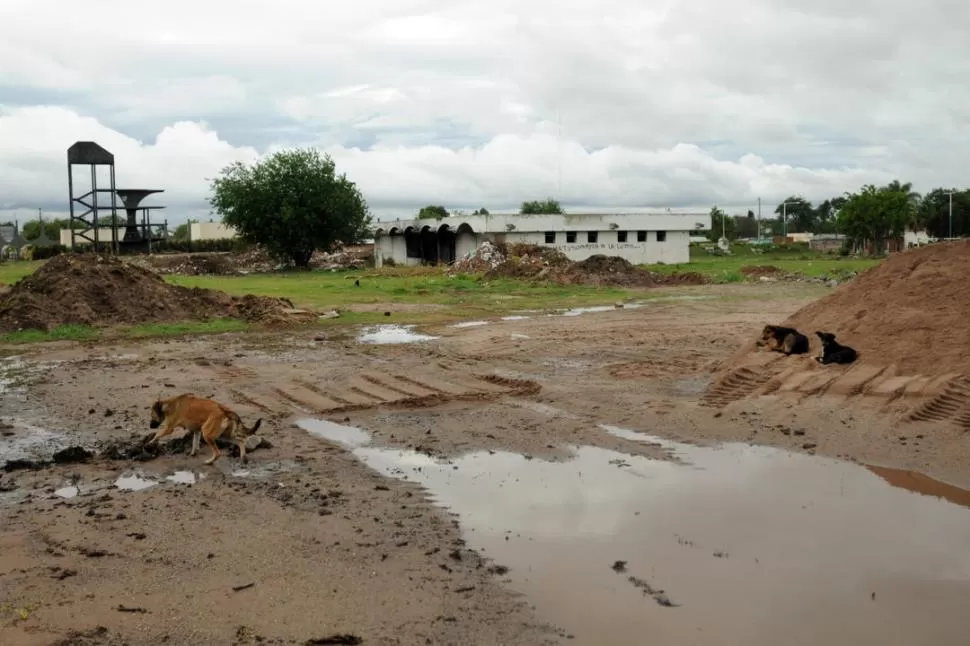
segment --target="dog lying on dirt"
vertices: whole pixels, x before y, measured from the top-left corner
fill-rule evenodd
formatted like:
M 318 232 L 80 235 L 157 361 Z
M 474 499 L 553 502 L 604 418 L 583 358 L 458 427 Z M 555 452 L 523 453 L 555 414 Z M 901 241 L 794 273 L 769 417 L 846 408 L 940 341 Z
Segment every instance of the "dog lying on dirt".
M 211 465 L 222 455 L 214 440 L 225 435 L 239 447 L 241 461 L 245 463 L 248 459 L 246 455 L 246 438 L 256 433 L 263 421 L 260 417 L 250 429 L 245 426 L 238 414 L 221 404 L 211 399 L 203 399 L 189 393 L 185 393 L 172 398 L 156 400 L 152 405 L 151 412 L 150 428 L 157 429 L 164 424 L 146 444 L 151 445 L 172 432 L 180 426 L 193 434 L 190 456 L 195 456 L 198 452 L 200 434 L 212 451 L 212 455 L 204 464 Z
M 761 337 L 757 342 L 757 346 L 767 346 L 769 350 L 784 353 L 785 355 L 804 354 L 809 351 L 809 341 L 807 336 L 800 333 L 794 328 L 772 325 L 765 325 Z
M 837 342 L 834 334 L 820 331 L 815 332 L 822 344 L 822 350 L 820 355 L 815 358 L 820 364 L 848 364 L 852 363 L 857 359 L 858 355 L 857 351 L 850 347 L 842 345 Z

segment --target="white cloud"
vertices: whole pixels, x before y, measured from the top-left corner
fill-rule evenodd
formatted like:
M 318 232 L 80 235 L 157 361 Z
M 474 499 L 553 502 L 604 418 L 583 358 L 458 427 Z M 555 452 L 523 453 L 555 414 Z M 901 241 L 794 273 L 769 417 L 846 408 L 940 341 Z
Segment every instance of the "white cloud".
M 964 183 L 961 169 L 970 161 L 970 88 L 963 81 L 970 45 L 961 28 L 970 21 L 970 5 L 943 0 L 919 3 L 817 0 L 757 0 L 636 3 L 631 0 L 477 3 L 470 0 L 362 0 L 340 7 L 294 0 L 275 0 L 270 11 L 261 3 L 93 0 L 76 4 L 43 0 L 5 0 L 0 6 L 6 36 L 0 44 L 0 206 L 66 208 L 65 150 L 76 140 L 94 139 L 117 155 L 118 184 L 160 186 L 173 219 L 205 212 L 206 180 L 234 159 L 248 160 L 282 145 L 316 145 L 330 151 L 380 214 L 432 202 L 457 207 L 510 207 L 524 199 L 558 196 L 567 204 L 627 207 L 654 206 L 752 205 L 760 195 L 768 206 L 793 193 L 821 200 L 868 182 L 899 178 L 922 189 Z M 85 37 L 84 25 L 98 23 L 97 38 Z

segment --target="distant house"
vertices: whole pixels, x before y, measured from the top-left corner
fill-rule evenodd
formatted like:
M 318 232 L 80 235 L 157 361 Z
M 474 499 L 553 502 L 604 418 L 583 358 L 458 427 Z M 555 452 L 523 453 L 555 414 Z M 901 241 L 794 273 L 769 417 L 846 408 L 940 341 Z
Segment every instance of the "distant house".
M 220 222 L 191 222 L 189 225 L 189 237 L 190 241 L 232 239 L 238 235 L 235 229 Z
M 378 222 L 375 234 L 375 265 L 380 267 L 386 259 L 401 265 L 449 263 L 473 251 L 486 239 L 494 243 L 523 243 L 551 247 L 561 251 L 572 260 L 580 261 L 597 254 L 621 257 L 634 264 L 676 264 L 689 262 L 689 241 L 691 233 L 712 228 L 710 213 L 686 214 L 664 213 L 658 214 L 478 215 L 449 217 L 438 220 L 419 219 Z

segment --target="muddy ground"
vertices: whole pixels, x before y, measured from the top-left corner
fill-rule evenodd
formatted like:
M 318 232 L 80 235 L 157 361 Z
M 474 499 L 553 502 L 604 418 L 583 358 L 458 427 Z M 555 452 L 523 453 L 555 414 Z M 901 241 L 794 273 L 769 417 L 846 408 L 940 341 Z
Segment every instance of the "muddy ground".
M 811 285 L 773 284 L 680 288 L 647 306 L 569 316 L 541 316 L 464 328 L 436 327 L 421 330 L 440 338 L 419 344 L 360 345 L 349 328 L 93 345 L 54 344 L 18 350 L 20 357 L 4 360 L 0 439 L 8 458 L 48 456 L 53 448 L 74 443 L 93 448 L 103 441 L 148 433 L 148 409 L 153 399 L 186 391 L 225 400 L 249 422 L 263 417 L 262 435 L 273 445 L 253 452 L 248 466 L 227 455 L 214 467 L 203 466 L 207 448 L 198 456 L 175 455 L 142 462 L 94 458 L 85 463 L 0 473 L 0 644 L 254 644 L 258 643 L 471 644 L 575 643 L 571 626 L 553 625 L 507 585 L 504 566 L 466 548 L 455 518 L 433 504 L 416 484 L 380 476 L 341 448 L 293 425 L 302 418 L 320 418 L 368 430 L 380 446 L 406 448 L 448 460 L 473 450 L 511 451 L 546 460 L 562 459 L 569 445 L 587 445 L 662 458 L 660 448 L 606 434 L 597 425 L 607 424 L 688 442 L 738 440 L 919 471 L 961 485 L 970 486 L 970 447 L 957 429 L 908 430 L 878 406 L 840 406 L 827 399 L 763 398 L 719 408 L 704 404 L 703 395 L 717 366 L 766 323 L 783 319 L 825 291 Z M 161 482 L 139 492 L 115 488 L 116 479 L 136 472 Z M 62 497 L 73 485 L 81 495 Z

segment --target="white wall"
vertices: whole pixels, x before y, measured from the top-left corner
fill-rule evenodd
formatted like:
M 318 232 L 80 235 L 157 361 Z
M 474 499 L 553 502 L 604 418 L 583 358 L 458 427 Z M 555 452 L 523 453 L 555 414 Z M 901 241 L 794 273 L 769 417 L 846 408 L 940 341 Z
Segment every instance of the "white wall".
M 80 231 L 75 231 L 75 243 L 79 245 L 93 244 L 89 240 L 93 240 L 95 236 L 95 231 L 91 230 L 86 233 L 86 237 L 81 237 Z M 97 232 L 99 243 L 110 243 L 112 239 L 112 228 L 100 227 Z M 67 228 L 62 228 L 59 232 L 60 244 L 67 247 L 71 246 L 71 230 Z M 125 232 L 124 228 L 117 229 L 118 241 L 123 240 Z M 141 233 L 140 223 L 138 228 Z
M 227 226 L 220 222 L 194 222 L 189 224 L 189 237 L 191 241 L 228 239 L 235 238 L 237 234 L 233 228 Z
M 627 242 L 619 243 L 617 231 L 598 231 L 596 243 L 587 242 L 587 232 L 577 232 L 575 242 L 566 242 L 568 233 L 561 231 L 556 233 L 556 243 L 546 245 L 544 233 L 514 232 L 475 235 L 464 233 L 456 239 L 456 258 L 460 258 L 476 249 L 484 239 L 511 244 L 531 244 L 556 248 L 573 261 L 580 261 L 594 255 L 619 256 L 634 264 L 689 264 L 689 233 L 685 231 L 668 231 L 664 242 L 657 242 L 657 231 L 646 231 L 646 242 L 637 242 L 637 231 L 627 232 Z M 397 265 L 420 265 L 420 258 L 407 258 L 404 235 L 385 235 L 380 236 L 375 245 L 376 266 L 383 266 L 383 259 L 393 259 Z

